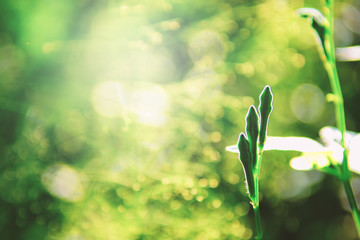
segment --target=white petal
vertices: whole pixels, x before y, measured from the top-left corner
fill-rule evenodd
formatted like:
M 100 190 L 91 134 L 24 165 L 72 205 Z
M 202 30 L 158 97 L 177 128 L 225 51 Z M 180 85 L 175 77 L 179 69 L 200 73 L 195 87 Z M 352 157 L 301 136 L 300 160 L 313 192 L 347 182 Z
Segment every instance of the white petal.
M 274 150 L 289 151 L 310 152 L 323 152 L 328 150 L 318 142 L 312 139 L 304 137 L 268 137 L 265 144 L 264 149 L 265 150 Z
M 291 159 L 290 161 L 290 165 L 293 169 L 298 170 L 311 170 L 313 168 L 313 164 L 311 162 L 307 161 L 306 157 L 302 156 L 298 157 L 296 157 Z
M 350 145 L 350 149 L 348 159 L 349 157 L 349 168 L 353 171 L 359 174 L 360 174 L 360 134 L 359 134 L 352 138 Z
M 321 152 L 330 151 L 326 148 L 316 141 L 309 138 L 301 137 L 267 137 L 264 147 L 264 151 L 273 150 L 288 151 L 311 152 Z M 226 150 L 231 152 L 238 153 L 239 153 L 238 147 L 235 145 L 230 146 L 226 147 Z
M 327 145 L 333 142 L 335 142 L 340 143 L 341 139 L 341 133 L 338 129 L 334 127 L 327 126 L 320 129 L 319 133 L 320 137 L 325 144 Z M 357 133 L 350 131 L 346 131 L 345 136 L 345 140 L 346 146 L 349 146 L 352 138 L 357 135 Z
M 237 145 L 231 145 L 233 146 L 228 146 L 226 147 L 226 151 L 232 152 L 235 153 L 239 153 L 239 149 L 238 149 Z

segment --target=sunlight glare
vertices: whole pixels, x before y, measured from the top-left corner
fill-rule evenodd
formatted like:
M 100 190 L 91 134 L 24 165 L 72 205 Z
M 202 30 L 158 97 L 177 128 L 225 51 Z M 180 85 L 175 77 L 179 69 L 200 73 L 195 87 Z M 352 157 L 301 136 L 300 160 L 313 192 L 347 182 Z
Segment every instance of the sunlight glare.
M 48 191 L 53 195 L 61 199 L 72 202 L 79 201 L 83 199 L 84 195 L 84 187 L 83 180 L 75 169 L 65 165 L 56 164 L 46 169 L 42 176 L 42 182 Z
M 165 124 L 167 117 L 165 113 L 168 107 L 168 97 L 166 93 L 162 88 L 158 87 L 154 87 L 150 89 L 138 90 L 133 93 L 134 98 L 135 102 L 134 110 L 138 116 L 138 120 L 143 124 L 153 126 L 160 126 Z
M 121 116 L 122 110 L 122 104 L 124 104 L 122 97 L 125 94 L 120 83 L 116 82 L 108 81 L 110 82 L 103 82 L 97 85 L 94 89 L 92 97 L 93 106 L 96 112 L 105 117 L 113 118 Z

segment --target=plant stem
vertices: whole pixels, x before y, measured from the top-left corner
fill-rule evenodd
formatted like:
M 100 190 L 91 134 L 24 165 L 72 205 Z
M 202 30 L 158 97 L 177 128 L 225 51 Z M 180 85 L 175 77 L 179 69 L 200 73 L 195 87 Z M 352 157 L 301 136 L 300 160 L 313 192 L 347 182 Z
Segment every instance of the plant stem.
M 357 204 L 353 192 L 351 185 L 349 180 L 343 182 L 345 190 L 348 200 L 351 210 L 357 232 L 360 237 L 360 217 Z
M 335 107 L 337 127 L 341 133 L 341 141 L 340 143 L 344 150 L 343 155 L 342 169 L 342 173 L 341 179 L 343 183 L 354 221 L 359 236 L 360 238 L 360 217 L 358 208 L 357 204 L 350 182 L 351 174 L 349 170 L 348 161 L 348 150 L 345 143 L 345 136 L 346 128 L 343 97 L 337 70 L 336 65 L 335 55 L 334 32 L 334 0 L 326 0 L 325 16 L 328 22 L 328 23 L 325 27 L 324 39 L 325 37 L 324 46 L 324 50 L 326 58 L 324 62 L 325 68 L 329 76 L 330 81 L 333 94 L 336 96 L 335 103 L 334 101 Z
M 257 233 L 257 238 L 255 239 L 261 240 L 262 238 L 262 232 L 261 221 L 260 214 L 259 205 L 253 205 L 255 216 L 256 229 Z
M 260 210 L 259 206 L 260 202 L 259 197 L 259 182 L 260 168 L 259 163 L 257 167 L 256 165 L 256 168 L 254 176 L 255 194 L 255 199 L 252 199 L 252 203 L 254 210 L 255 216 L 256 234 L 257 235 L 256 239 L 262 239 L 262 230 L 261 225 Z M 258 164 L 260 160 L 261 161 L 262 154 L 260 154 L 256 157 L 258 157 Z

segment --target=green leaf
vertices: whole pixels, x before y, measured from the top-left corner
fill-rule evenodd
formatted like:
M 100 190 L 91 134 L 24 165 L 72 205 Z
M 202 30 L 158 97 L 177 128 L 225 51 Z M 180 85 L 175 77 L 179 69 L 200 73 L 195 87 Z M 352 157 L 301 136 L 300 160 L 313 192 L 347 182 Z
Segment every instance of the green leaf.
M 302 17 L 311 19 L 313 29 L 316 31 L 318 39 L 318 44 L 319 44 L 322 51 L 325 55 L 327 58 L 326 53 L 325 49 L 324 51 L 325 41 L 324 35 L 325 31 L 325 25 L 328 24 L 327 20 L 319 10 L 312 8 L 301 8 L 297 10 L 298 14 Z
M 252 162 L 251 161 L 253 169 L 256 165 L 257 157 L 257 147 L 259 132 L 259 119 L 258 115 L 254 106 L 252 104 L 249 109 L 246 118 L 246 134 L 249 141 L 250 151 Z
M 248 192 L 250 196 L 250 199 L 253 199 L 255 196 L 255 189 L 253 172 L 253 168 L 252 164 L 253 160 L 252 159 L 252 155 L 250 152 L 250 144 L 248 140 L 245 136 L 244 133 L 241 133 L 238 140 L 239 156 L 239 158 L 243 166 L 244 174 L 245 175 Z
M 267 85 L 264 89 L 260 95 L 259 99 L 260 101 L 258 109 L 259 109 L 260 115 L 260 126 L 259 141 L 259 145 L 260 149 L 263 149 L 266 138 L 267 129 L 268 125 L 269 117 L 272 111 L 273 107 L 272 102 L 273 104 L 273 95 L 270 86 Z

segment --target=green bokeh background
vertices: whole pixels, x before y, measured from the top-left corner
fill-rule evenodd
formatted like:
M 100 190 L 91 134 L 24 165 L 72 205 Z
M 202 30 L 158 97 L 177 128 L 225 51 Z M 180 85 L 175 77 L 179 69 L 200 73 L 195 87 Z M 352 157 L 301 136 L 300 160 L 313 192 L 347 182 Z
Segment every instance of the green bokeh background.
M 251 104 L 258 105 L 258 95 L 266 84 L 270 85 L 275 96 L 273 112 L 270 119 L 268 136 L 301 136 L 317 138 L 320 127 L 335 124 L 333 105 L 325 99 L 331 87 L 317 52 L 316 42 L 308 21 L 297 16 L 295 10 L 301 7 L 322 7 L 319 1 L 241 0 L 158 0 L 154 1 L 110 0 L 2 0 L 0 4 L 0 237 L 6 240 L 75 240 L 190 239 L 199 240 L 222 239 L 253 239 L 255 234 L 253 214 L 246 192 L 242 167 L 236 155 L 225 151 L 225 147 L 236 143 L 239 132 L 244 131 L 246 111 Z M 356 239 L 356 233 L 341 185 L 335 178 L 314 171 L 304 172 L 293 170 L 288 161 L 298 153 L 265 152 L 260 177 L 261 209 L 264 239 Z M 358 62 L 338 62 L 338 68 L 344 95 L 348 130 L 359 131 L 360 66 Z M 342 47 L 360 44 L 360 38 L 360 1 L 336 1 L 336 45 Z M 354 191 L 360 195 L 359 177 L 354 175 Z

